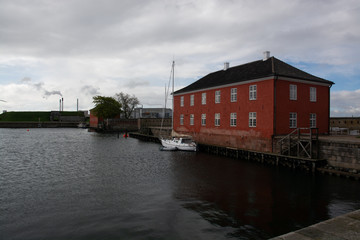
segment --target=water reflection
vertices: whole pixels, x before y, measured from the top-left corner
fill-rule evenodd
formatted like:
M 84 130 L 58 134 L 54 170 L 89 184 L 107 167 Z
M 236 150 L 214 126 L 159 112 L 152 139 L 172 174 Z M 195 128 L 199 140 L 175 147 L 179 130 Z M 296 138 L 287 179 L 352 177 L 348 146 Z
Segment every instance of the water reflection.
M 258 238 L 266 238 L 307 226 L 316 222 L 330 218 L 360 207 L 356 192 L 344 190 L 336 186 L 346 184 L 356 189 L 360 188 L 356 182 L 349 180 L 325 176 L 314 176 L 302 172 L 298 172 L 287 169 L 280 169 L 269 167 L 246 161 L 240 161 L 198 153 L 194 156 L 183 153 L 175 153 L 182 156 L 176 156 L 177 160 L 173 162 L 172 167 L 175 177 L 174 196 L 184 202 L 182 206 L 198 213 L 213 225 L 234 228 L 227 236 Z M 335 191 L 344 198 L 351 199 L 351 207 L 344 205 L 343 200 L 337 203 L 333 201 Z
M 314 176 L 286 169 L 269 167 L 251 162 L 236 160 L 200 153 L 176 152 L 161 152 L 158 144 L 143 142 L 131 138 L 119 140 L 116 135 L 104 135 L 73 129 L 35 129 L 28 132 L 23 129 L 0 129 L 0 239 L 192 239 L 262 239 L 285 233 L 310 224 L 360 208 L 359 198 L 360 186 L 356 181 L 327 176 Z

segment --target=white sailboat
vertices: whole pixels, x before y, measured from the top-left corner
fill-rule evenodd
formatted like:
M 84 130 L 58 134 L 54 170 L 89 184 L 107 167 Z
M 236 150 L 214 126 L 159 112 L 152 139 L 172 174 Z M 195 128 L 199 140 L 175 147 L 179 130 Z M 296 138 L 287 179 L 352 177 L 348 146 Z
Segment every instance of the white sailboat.
M 196 143 L 192 140 L 191 136 L 180 136 L 174 137 L 175 133 L 173 129 L 174 124 L 173 123 L 174 119 L 173 118 L 173 113 L 172 115 L 172 123 L 171 127 L 172 131 L 172 135 L 173 137 L 169 139 L 165 139 L 161 138 L 162 150 L 175 150 L 192 151 L 196 151 L 197 147 Z M 174 71 L 175 63 L 173 60 L 172 65 L 171 75 L 172 83 L 172 94 L 173 98 L 172 104 L 172 108 L 174 111 L 174 94 L 173 96 L 174 90 Z M 166 100 L 165 101 L 165 110 L 166 108 Z M 167 94 L 164 95 L 166 95 L 166 99 L 167 99 Z

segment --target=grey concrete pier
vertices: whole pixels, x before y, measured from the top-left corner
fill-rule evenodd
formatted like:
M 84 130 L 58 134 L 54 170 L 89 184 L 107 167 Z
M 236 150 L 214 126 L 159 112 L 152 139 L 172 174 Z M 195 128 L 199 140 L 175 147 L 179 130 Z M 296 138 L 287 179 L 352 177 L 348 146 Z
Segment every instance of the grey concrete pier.
M 326 221 L 315 224 L 310 226 L 278 237 L 272 238 L 272 240 L 326 240 L 350 240 L 360 239 L 360 210 L 358 210 L 353 212 L 330 219 Z

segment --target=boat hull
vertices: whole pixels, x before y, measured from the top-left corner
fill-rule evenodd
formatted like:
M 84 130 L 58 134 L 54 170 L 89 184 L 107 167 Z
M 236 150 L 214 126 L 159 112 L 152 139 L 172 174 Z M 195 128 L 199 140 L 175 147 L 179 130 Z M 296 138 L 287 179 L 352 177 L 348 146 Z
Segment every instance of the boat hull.
M 172 140 L 174 139 L 167 140 L 161 139 L 162 146 L 165 148 L 167 148 L 171 149 L 176 148 L 177 150 L 188 151 L 196 151 L 197 149 L 196 145 L 194 142 L 188 143 L 182 143 L 181 140 Z

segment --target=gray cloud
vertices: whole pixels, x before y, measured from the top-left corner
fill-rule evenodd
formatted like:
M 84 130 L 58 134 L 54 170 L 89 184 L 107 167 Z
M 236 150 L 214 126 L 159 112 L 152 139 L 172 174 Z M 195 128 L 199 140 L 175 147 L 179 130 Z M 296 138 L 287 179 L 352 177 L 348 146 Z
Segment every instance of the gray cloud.
M 31 78 L 27 77 L 24 77 L 21 81 L 22 83 L 26 83 L 31 82 Z
M 176 58 L 176 87 L 185 86 L 200 77 L 221 68 L 223 62 L 230 61 L 231 66 L 261 59 L 263 51 L 270 50 L 272 55 L 287 62 L 313 64 L 330 66 L 312 73 L 336 82 L 332 90 L 341 90 L 340 86 L 345 84 L 337 81 L 337 77 L 346 74 L 351 70 L 359 73 L 360 51 L 359 44 L 360 1 L 356 0 L 275 0 L 271 1 L 255 0 L 250 1 L 186 0 L 173 1 L 155 0 L 150 1 L 132 0 L 119 0 L 33 1 L 0 0 L 0 70 L 7 74 L 0 74 L 0 88 L 2 81 L 6 84 L 19 76 L 37 76 L 45 82 L 32 83 L 29 77 L 22 79 L 21 83 L 30 85 L 46 97 L 65 94 L 67 98 L 76 98 L 81 90 L 87 97 L 99 94 L 98 83 L 104 95 L 114 95 L 120 87 L 130 88 L 136 96 L 153 87 L 162 87 L 167 82 L 171 59 Z M 359 89 L 358 77 L 347 81 L 346 89 Z M 56 89 L 47 89 L 62 80 L 62 92 Z M 153 97 L 144 96 L 143 102 L 155 101 Z M 88 79 L 85 86 L 77 79 Z M 14 75 L 8 70 L 10 65 Z M 159 104 L 163 101 L 159 95 Z
M 81 88 L 81 93 L 82 91 L 85 95 L 89 95 L 92 96 L 100 94 L 99 89 L 98 87 L 94 87 L 90 85 L 86 85 Z
M 39 5 L 26 1 L 19 4 L 12 0 L 2 0 L 0 6 L 1 48 L 9 54 L 24 54 L 40 56 L 116 56 L 131 54 L 137 51 L 144 57 L 142 50 L 147 47 L 153 53 L 173 50 L 172 54 L 178 51 L 193 55 L 217 53 L 232 54 L 238 57 L 250 50 L 260 52 L 266 47 L 279 54 L 295 56 L 302 60 L 323 61 L 346 61 L 343 57 L 345 41 L 356 50 L 360 37 L 357 27 L 359 22 L 358 10 L 360 5 L 357 0 L 341 1 L 255 1 L 191 1 L 165 2 L 160 0 L 150 1 L 118 1 L 112 0 L 106 2 L 81 0 L 68 2 L 67 1 L 43 2 Z
M 132 79 L 134 80 L 130 80 L 123 85 L 126 87 L 132 89 L 139 87 L 149 86 L 147 85 L 149 85 L 149 81 L 144 81 L 136 79 Z
M 39 91 L 44 90 L 43 87 L 44 83 L 34 83 L 36 84 L 31 84 L 35 89 Z M 46 90 L 45 91 L 46 93 Z

